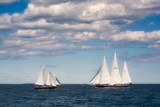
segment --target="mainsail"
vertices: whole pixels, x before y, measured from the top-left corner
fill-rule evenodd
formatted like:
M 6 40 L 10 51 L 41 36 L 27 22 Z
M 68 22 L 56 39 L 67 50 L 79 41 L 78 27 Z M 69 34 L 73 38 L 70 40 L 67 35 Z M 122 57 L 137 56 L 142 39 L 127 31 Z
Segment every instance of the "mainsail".
M 38 78 L 35 84 L 38 85 L 45 85 L 45 76 L 44 71 L 45 73 L 44 67 L 44 65 L 41 70 Z
M 123 69 L 122 74 L 122 84 L 130 84 L 131 83 L 131 79 L 129 74 L 126 62 L 125 60 Z
M 106 62 L 105 56 L 104 55 L 102 63 L 99 69 L 96 74 L 93 78 L 94 79 L 91 79 L 90 83 L 93 84 L 97 84 L 102 85 L 109 84 L 110 80 L 110 77 L 108 69 Z
M 117 59 L 116 52 L 115 52 L 112 66 L 112 70 L 110 79 L 110 83 L 108 84 L 112 85 L 121 84 L 121 78 L 119 72 L 117 61 Z
M 56 86 L 55 80 L 54 80 L 51 72 L 48 72 L 48 76 L 47 80 L 46 85 L 51 86 Z

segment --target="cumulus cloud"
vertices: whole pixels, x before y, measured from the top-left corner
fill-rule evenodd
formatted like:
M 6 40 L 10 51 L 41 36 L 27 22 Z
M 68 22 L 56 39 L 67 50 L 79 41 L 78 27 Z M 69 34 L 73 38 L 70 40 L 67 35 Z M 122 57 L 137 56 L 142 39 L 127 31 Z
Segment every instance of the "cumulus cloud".
M 91 45 L 85 41 L 99 40 L 103 40 L 115 42 L 121 41 L 140 42 L 144 43 L 145 42 L 149 43 L 148 48 L 153 48 L 157 49 L 160 48 L 160 42 L 159 44 L 160 36 L 160 31 L 153 31 L 149 32 L 141 31 L 123 31 L 122 27 L 132 23 L 137 20 L 145 17 L 152 14 L 160 14 L 159 9 L 160 9 L 159 5 L 160 1 L 156 0 L 135 0 L 137 1 L 129 0 L 100 0 L 78 0 L 74 1 L 64 0 L 46 0 L 48 1 L 40 0 L 31 0 L 26 8 L 23 13 L 19 13 L 9 14 L 5 13 L 0 15 L 0 31 L 10 31 L 5 38 L 1 40 L 1 46 L 0 55 L 12 55 L 10 56 L 19 55 L 57 55 L 53 52 L 56 50 L 67 49 L 69 50 L 74 49 L 96 49 L 105 48 L 110 46 L 103 44 L 97 44 Z M 5 0 L 5 2 L 14 2 L 14 0 Z M 1 38 L 5 36 L 0 35 Z M 4 2 L 3 0 L 0 3 Z M 12 51 L 12 53 L 9 52 Z
M 159 30 L 157 31 L 148 32 L 140 31 L 127 31 L 123 32 L 113 35 L 112 35 L 108 38 L 105 39 L 110 39 L 114 41 L 134 41 L 145 42 L 149 42 L 156 41 L 160 39 L 160 31 Z
M 160 40 L 159 42 L 160 38 L 160 31 L 158 30 L 156 31 L 149 32 L 139 31 L 126 31 L 115 34 L 109 36 L 105 36 L 101 37 L 102 39 L 116 41 L 114 42 L 119 41 L 125 41 L 136 42 L 149 43 L 151 44 L 147 47 L 152 48 L 158 49 L 159 47 L 160 49 Z
M 84 20 L 90 21 L 94 20 L 98 20 L 102 19 L 103 20 L 107 18 L 107 17 L 118 16 L 122 16 L 128 13 L 125 12 L 125 7 L 121 4 L 115 4 L 117 3 L 111 4 L 106 1 L 101 1 L 103 2 L 97 1 L 87 1 L 76 3 L 78 2 L 71 2 L 70 1 L 66 2 L 57 4 L 52 4 L 48 6 L 47 7 L 42 5 L 40 7 L 39 5 L 37 6 L 34 1 L 33 3 L 35 4 L 29 4 L 28 9 L 24 13 L 31 17 L 42 16 L 40 17 L 51 16 L 55 16 L 52 18 L 59 18 L 63 17 L 63 19 L 67 19 Z
M 3 43 L 4 43 L 3 46 L 8 47 L 17 47 L 15 48 L 20 47 L 21 49 L 21 47 L 30 49 L 34 49 L 51 50 L 62 49 L 66 48 L 67 49 L 74 48 L 74 46 L 65 44 L 66 43 L 61 43 L 60 44 L 59 39 L 63 38 L 61 37 L 60 37 L 53 33 L 48 33 L 47 31 L 43 30 L 19 30 L 14 34 L 16 35 L 13 35 L 5 39 Z
M 72 41 L 73 42 L 79 42 L 88 40 L 93 39 L 97 38 L 96 37 L 96 34 L 93 32 L 81 32 L 83 33 L 77 32 L 79 33 L 68 33 L 66 34 L 66 38 Z
M 22 36 L 35 36 L 39 34 L 42 35 L 40 34 L 44 33 L 44 30 L 38 30 L 40 29 L 36 30 L 30 30 L 26 29 L 28 30 L 17 30 L 17 32 L 13 35 Z
M 132 23 L 136 20 L 138 19 L 154 13 L 158 14 L 159 12 L 157 6 L 158 1 L 155 0 L 151 1 L 143 1 L 145 0 L 134 1 L 134 4 L 132 0 L 114 2 L 114 0 L 113 1 L 109 0 L 104 0 L 100 1 L 96 0 L 92 1 L 69 1 L 65 0 L 60 2 L 56 1 L 52 1 L 34 0 L 28 4 L 28 6 L 24 12 L 25 13 L 19 14 L 15 13 L 17 14 L 9 15 L 7 14 L 1 15 L 0 20 L 1 26 L 0 24 L 0 29 L 13 29 L 11 28 L 17 29 L 22 28 L 26 29 L 29 28 L 34 28 L 34 29 L 38 28 L 42 28 L 50 29 L 48 28 L 57 29 L 82 30 L 86 29 L 89 30 L 111 30 L 111 31 L 115 29 L 119 30 L 122 25 L 124 25 Z M 151 8 L 155 8 L 153 12 Z M 46 6 L 42 4 L 44 4 L 49 4 Z M 37 5 L 40 4 L 42 5 Z

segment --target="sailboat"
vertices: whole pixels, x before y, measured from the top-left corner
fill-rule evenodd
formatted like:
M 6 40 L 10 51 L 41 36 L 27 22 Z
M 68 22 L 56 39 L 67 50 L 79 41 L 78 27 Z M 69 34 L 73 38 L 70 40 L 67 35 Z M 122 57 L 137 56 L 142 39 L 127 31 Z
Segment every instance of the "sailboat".
M 115 51 L 112 65 L 112 69 L 111 73 L 109 73 L 105 57 L 103 57 L 103 60 L 101 65 L 95 76 L 92 78 L 90 82 L 91 84 L 96 86 L 97 87 L 125 87 L 129 86 L 130 83 L 131 85 L 131 80 L 128 70 L 127 65 L 125 60 L 124 65 L 122 73 L 122 78 L 120 75 L 118 67 L 116 52 Z
M 60 83 L 58 79 L 56 78 L 58 77 L 53 76 L 52 72 L 49 71 L 48 74 L 47 80 L 45 83 L 45 72 L 44 65 L 41 70 L 38 78 L 35 84 L 35 89 L 52 89 L 56 88 L 57 85 L 60 85 Z

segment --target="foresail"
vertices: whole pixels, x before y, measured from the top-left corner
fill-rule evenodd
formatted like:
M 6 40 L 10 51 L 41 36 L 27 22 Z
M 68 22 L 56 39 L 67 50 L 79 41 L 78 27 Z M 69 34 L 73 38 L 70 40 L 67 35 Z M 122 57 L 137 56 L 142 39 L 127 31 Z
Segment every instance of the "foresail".
M 108 71 L 108 67 L 107 66 L 105 57 L 103 57 L 103 59 L 102 63 L 95 76 L 91 79 L 90 83 L 95 85 L 98 84 L 109 84 L 110 80 L 110 76 Z
M 128 71 L 128 68 L 125 60 L 123 69 L 122 74 L 122 84 L 130 84 L 131 83 L 131 79 Z
M 101 66 L 95 75 L 90 81 L 90 83 L 94 85 L 95 84 L 99 84 L 100 73 L 99 75 L 99 73 L 101 68 Z
M 61 82 L 60 82 L 54 72 L 53 74 L 54 79 L 55 77 L 55 81 L 56 85 L 61 85 Z
M 56 85 L 61 85 L 61 84 L 57 77 L 56 78 Z
M 51 76 L 51 80 L 52 86 L 56 86 L 56 81 L 53 77 L 52 73 L 50 71 Z
M 38 85 L 45 85 L 45 76 L 44 71 L 45 73 L 44 67 L 43 67 L 40 72 L 39 76 L 35 84 Z
M 116 52 L 115 52 L 113 60 L 112 69 L 110 83 L 110 85 L 119 84 L 121 84 L 121 78 L 119 72 L 117 61 Z

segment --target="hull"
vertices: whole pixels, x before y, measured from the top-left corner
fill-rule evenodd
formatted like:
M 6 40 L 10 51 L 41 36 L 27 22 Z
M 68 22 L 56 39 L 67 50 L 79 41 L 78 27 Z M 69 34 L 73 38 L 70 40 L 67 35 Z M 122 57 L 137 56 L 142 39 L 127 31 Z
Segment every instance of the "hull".
M 99 84 L 95 85 L 95 87 L 100 88 L 110 87 L 108 86 L 110 85 L 102 85 Z
M 95 85 L 95 87 L 100 88 L 108 88 L 106 87 L 111 88 L 119 88 L 124 87 L 128 87 L 132 84 L 122 84 L 110 85 L 103 85 L 97 84 L 99 85 Z
M 45 86 L 47 85 L 41 86 L 37 85 L 36 84 L 35 89 L 55 89 L 57 87 L 53 86 Z

